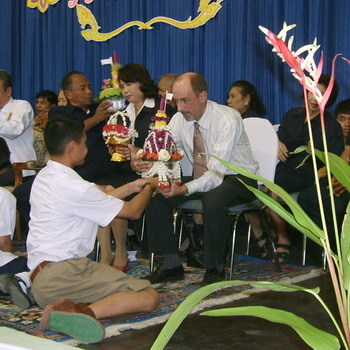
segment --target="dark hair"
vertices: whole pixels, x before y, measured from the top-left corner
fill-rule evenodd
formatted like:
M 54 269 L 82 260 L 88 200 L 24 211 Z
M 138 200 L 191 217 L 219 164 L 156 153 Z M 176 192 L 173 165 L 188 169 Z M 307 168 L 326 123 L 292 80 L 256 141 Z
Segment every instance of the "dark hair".
M 64 153 L 66 146 L 69 142 L 74 141 L 80 143 L 82 138 L 84 134 L 84 125 L 83 121 L 73 116 L 69 115 L 62 115 L 50 119 L 44 131 L 44 140 L 48 151 L 50 155 L 61 155 Z
M 51 104 L 55 104 L 56 106 L 58 102 L 58 98 L 56 93 L 50 90 L 43 90 L 39 92 L 38 92 L 36 96 L 36 99 L 41 98 L 45 98 Z
M 325 106 L 326 109 L 333 105 L 335 102 L 337 98 L 338 94 L 338 84 L 336 80 L 334 78 L 334 84 L 331 93 L 327 102 Z M 327 88 L 330 82 L 331 78 L 331 76 L 325 74 L 321 74 L 318 84 L 320 84 L 326 87 Z
M 340 102 L 339 102 L 335 108 L 335 113 L 334 111 L 335 118 L 337 118 L 339 114 L 350 114 L 350 99 L 346 99 Z
M 3 89 L 6 90 L 10 87 L 12 87 L 12 79 L 11 75 L 6 72 L 5 70 L 0 69 L 0 80 L 4 81 L 3 82 Z
M 10 156 L 10 152 L 6 142 L 3 138 L 0 137 L 0 171 L 7 168 L 11 165 Z
M 248 95 L 250 96 L 250 100 L 249 109 L 251 109 L 255 111 L 258 115 L 262 117 L 266 114 L 266 111 L 264 106 L 262 102 L 254 85 L 247 81 L 243 80 L 239 80 L 234 82 L 233 82 L 230 87 L 230 91 L 233 87 L 238 87 L 242 90 L 240 92 L 243 96 L 244 97 Z
M 140 82 L 140 89 L 143 94 L 145 98 L 154 98 L 158 97 L 158 88 L 154 81 L 152 80 L 148 71 L 144 66 L 137 64 L 128 64 L 118 69 L 118 80 L 127 83 L 133 83 Z
M 75 75 L 80 75 L 84 76 L 86 75 L 79 71 L 72 71 L 64 76 L 61 82 L 61 88 L 64 92 L 64 90 L 69 90 L 71 86 L 72 82 L 72 76 Z

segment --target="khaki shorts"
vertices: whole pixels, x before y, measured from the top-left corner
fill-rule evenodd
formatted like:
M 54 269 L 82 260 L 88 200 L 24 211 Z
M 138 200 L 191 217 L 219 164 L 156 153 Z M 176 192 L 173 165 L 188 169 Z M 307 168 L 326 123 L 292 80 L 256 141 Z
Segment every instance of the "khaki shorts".
M 40 271 L 34 280 L 32 287 L 32 293 L 39 306 L 43 308 L 48 304 L 54 303 L 60 298 L 64 297 L 74 302 L 80 302 L 90 304 L 115 293 L 123 291 L 139 291 L 152 286 L 148 281 L 135 278 L 125 274 L 107 265 L 94 262 L 87 258 L 82 258 L 78 259 L 70 259 L 59 262 L 54 262 L 47 265 Z

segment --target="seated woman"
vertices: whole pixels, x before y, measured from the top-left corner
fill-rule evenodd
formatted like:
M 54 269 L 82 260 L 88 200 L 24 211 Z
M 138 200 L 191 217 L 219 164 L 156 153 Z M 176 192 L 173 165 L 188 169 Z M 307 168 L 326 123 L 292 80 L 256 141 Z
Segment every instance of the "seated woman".
M 148 135 L 150 124 L 154 122 L 151 119 L 156 113 L 160 105 L 160 98 L 158 94 L 158 87 L 151 78 L 146 68 L 138 64 L 128 64 L 118 69 L 118 77 L 123 96 L 129 103 L 126 110 L 131 121 L 131 126 L 138 132 L 138 136 L 134 141 L 134 145 L 138 148 L 143 148 L 144 141 Z M 101 258 L 100 262 L 111 265 L 117 269 L 126 272 L 128 263 L 128 258 L 125 246 L 128 220 L 124 219 L 116 218 L 107 227 L 99 228 L 98 235 L 98 239 L 101 249 Z M 141 177 L 131 169 L 129 162 L 125 162 L 118 173 L 110 175 L 96 182 L 101 185 L 111 185 L 115 188 Z M 130 151 L 127 147 L 117 146 L 112 150 L 130 157 Z M 110 243 L 110 231 L 111 227 L 115 239 L 116 249 L 113 256 Z M 166 114 L 170 117 L 176 112 L 172 107 L 167 105 Z
M 243 80 L 232 82 L 227 101 L 228 106 L 239 111 L 243 119 L 253 117 L 263 117 L 266 113 L 265 108 L 254 85 L 247 81 Z M 252 229 L 255 239 L 260 249 L 261 257 L 264 258 L 268 256 L 267 241 L 267 232 L 263 230 L 263 228 L 260 216 L 257 212 L 247 212 L 245 216 Z
M 303 161 L 308 153 L 306 151 L 296 154 L 291 154 L 296 148 L 303 145 L 308 146 L 310 143 L 307 121 L 306 111 L 305 107 L 300 107 L 291 109 L 286 113 L 277 133 L 279 140 L 279 145 L 278 158 L 280 161 L 276 166 L 275 182 L 289 193 L 299 192 L 314 184 L 315 180 L 311 157 L 307 159 L 303 165 L 299 166 Z M 329 112 L 325 111 L 324 118 L 328 151 L 340 155 L 344 148 L 341 126 L 332 116 Z M 287 234 L 285 221 L 279 215 L 270 210 L 271 217 L 277 237 L 276 251 L 280 262 L 284 262 L 289 258 L 290 242 Z M 309 111 L 315 148 L 322 151 L 324 150 L 321 131 L 321 123 L 319 106 L 314 96 L 308 92 L 306 101 Z M 318 83 L 318 88 L 323 95 L 330 82 L 330 76 L 322 74 Z M 332 105 L 336 100 L 338 89 L 336 81 L 326 106 L 326 109 Z M 318 169 L 323 167 L 323 163 L 317 162 Z M 274 199 L 278 197 L 273 194 Z
M 240 113 L 243 119 L 253 117 L 263 117 L 266 113 L 265 108 L 261 100 L 255 87 L 250 82 L 243 80 L 232 82 L 228 96 L 227 103 L 229 107 L 237 109 Z

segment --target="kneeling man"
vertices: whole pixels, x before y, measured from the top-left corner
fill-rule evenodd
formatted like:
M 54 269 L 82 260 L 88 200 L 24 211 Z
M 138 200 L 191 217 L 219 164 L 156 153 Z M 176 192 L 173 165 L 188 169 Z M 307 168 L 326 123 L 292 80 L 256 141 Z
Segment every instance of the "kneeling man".
M 133 278 L 110 266 L 91 261 L 87 256 L 93 249 L 95 242 L 98 225 L 105 226 L 117 216 L 121 218 L 135 219 L 141 216 L 156 187 L 157 178 L 149 179 L 140 179 L 115 189 L 101 189 L 94 184 L 84 180 L 72 169 L 76 166 L 82 164 L 87 151 L 84 123 L 70 116 L 62 116 L 50 120 L 45 129 L 44 138 L 50 157 L 46 167 L 39 172 L 33 184 L 30 200 L 31 206 L 31 217 L 27 242 L 28 266 L 31 271 L 32 293 L 39 306 L 45 308 L 41 323 L 41 327 L 63 332 L 83 342 L 98 342 L 104 338 L 104 327 L 96 320 L 119 315 L 140 312 L 149 312 L 155 309 L 159 303 L 159 297 L 148 281 Z M 135 192 L 139 192 L 132 200 L 125 202 L 120 200 Z

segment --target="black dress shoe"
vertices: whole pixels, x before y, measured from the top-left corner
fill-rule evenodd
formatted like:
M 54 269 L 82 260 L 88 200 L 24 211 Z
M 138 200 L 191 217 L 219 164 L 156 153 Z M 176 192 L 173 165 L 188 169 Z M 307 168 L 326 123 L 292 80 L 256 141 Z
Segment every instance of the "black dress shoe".
M 208 269 L 205 274 L 202 281 L 201 285 L 203 286 L 214 283 L 224 281 L 225 279 L 225 271 L 221 272 L 220 272 L 214 268 L 215 269 Z
M 202 268 L 203 264 L 202 266 L 203 251 L 193 251 L 189 249 L 186 252 L 187 262 L 187 266 L 190 267 L 198 268 Z
M 179 266 L 172 269 L 165 269 L 163 265 L 160 265 L 155 271 L 144 277 L 142 278 L 148 280 L 153 284 L 170 281 L 175 281 L 184 279 L 184 270 L 182 265 Z

